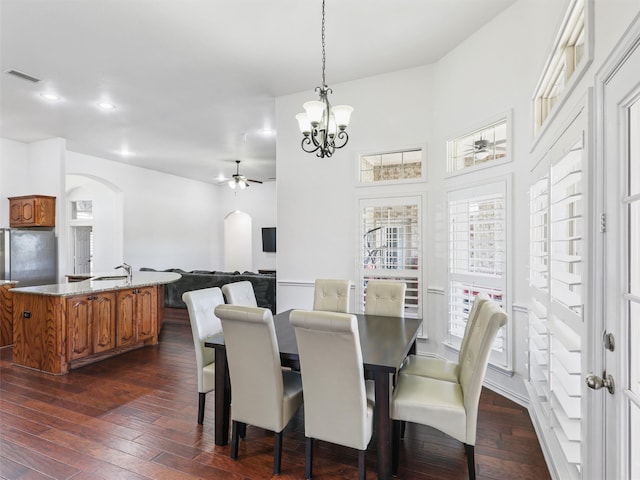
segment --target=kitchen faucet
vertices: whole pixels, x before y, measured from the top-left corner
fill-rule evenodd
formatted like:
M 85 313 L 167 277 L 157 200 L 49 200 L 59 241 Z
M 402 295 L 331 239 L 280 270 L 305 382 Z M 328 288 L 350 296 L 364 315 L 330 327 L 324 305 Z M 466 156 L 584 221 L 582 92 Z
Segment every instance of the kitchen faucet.
M 126 263 L 124 261 L 123 264 L 118 266 L 114 267 L 114 269 L 118 269 L 120 268 L 124 269 L 127 275 L 128 281 L 131 282 L 132 278 L 132 267 Z

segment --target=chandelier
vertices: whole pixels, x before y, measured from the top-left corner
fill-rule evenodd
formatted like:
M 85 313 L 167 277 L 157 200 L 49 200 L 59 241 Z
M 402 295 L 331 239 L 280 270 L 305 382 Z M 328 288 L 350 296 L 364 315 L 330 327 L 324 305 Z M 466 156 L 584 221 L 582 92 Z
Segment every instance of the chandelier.
M 336 149 L 342 148 L 347 144 L 349 137 L 346 131 L 353 108 L 347 105 L 331 106 L 328 96 L 332 91 L 325 83 L 325 65 L 326 61 L 325 44 L 325 0 L 322 1 L 322 28 L 321 32 L 322 48 L 322 82 L 320 87 L 316 87 L 315 91 L 319 93 L 319 100 L 304 102 L 303 107 L 306 111 L 296 115 L 300 129 L 303 135 L 301 146 L 306 153 L 315 153 L 319 158 L 331 157 Z

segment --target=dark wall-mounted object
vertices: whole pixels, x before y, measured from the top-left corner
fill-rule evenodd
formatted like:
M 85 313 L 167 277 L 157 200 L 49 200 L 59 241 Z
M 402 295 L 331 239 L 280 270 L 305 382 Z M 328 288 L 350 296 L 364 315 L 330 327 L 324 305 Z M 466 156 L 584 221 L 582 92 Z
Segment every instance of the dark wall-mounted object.
M 276 227 L 262 227 L 262 248 L 263 252 L 276 252 Z

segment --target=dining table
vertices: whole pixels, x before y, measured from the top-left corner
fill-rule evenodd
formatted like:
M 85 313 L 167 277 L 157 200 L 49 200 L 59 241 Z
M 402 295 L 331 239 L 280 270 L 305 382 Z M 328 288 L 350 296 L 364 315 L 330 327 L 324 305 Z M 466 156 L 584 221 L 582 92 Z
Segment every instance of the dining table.
M 394 378 L 408 354 L 415 353 L 417 336 L 422 323 L 422 319 L 406 317 L 392 317 L 359 313 L 353 313 L 357 317 L 365 378 L 373 380 L 375 385 L 375 402 L 374 417 L 378 478 L 386 480 L 392 478 L 391 466 L 392 422 L 390 414 L 390 401 Z M 215 390 L 214 394 L 215 410 L 215 445 L 228 445 L 231 401 L 232 394 L 224 340 L 224 336 L 220 334 L 205 339 L 205 347 L 215 348 Z M 299 357 L 294 328 L 288 319 L 292 309 L 274 315 L 274 324 L 282 366 L 299 369 Z

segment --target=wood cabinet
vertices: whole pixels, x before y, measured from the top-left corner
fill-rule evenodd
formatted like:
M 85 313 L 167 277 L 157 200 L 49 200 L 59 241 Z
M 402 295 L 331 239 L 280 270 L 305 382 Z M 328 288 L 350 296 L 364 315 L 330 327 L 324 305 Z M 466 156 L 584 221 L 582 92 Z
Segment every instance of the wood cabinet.
M 68 295 L 27 294 L 16 291 L 12 292 L 13 302 L 13 363 L 55 374 L 63 374 L 72 369 L 137 348 L 158 343 L 159 315 L 158 285 L 135 288 L 125 288 L 80 295 Z
M 68 368 L 66 346 L 67 332 L 65 328 L 66 307 L 62 297 L 43 295 L 34 295 L 12 292 L 13 302 L 13 363 L 52 373 L 68 373 Z
M 31 196 L 9 197 L 10 205 L 10 227 L 28 227 L 32 226 L 51 227 L 55 227 L 55 197 L 40 195 L 29 195 Z
M 68 357 L 70 361 L 110 350 L 116 348 L 116 294 L 112 292 L 66 298 L 66 308 L 68 327 L 68 342 L 69 346 Z
M 13 303 L 9 289 L 15 285 L 11 283 L 0 285 L 0 347 L 7 346 L 13 344 L 13 321 L 12 317 Z
M 121 290 L 117 292 L 118 304 L 118 346 L 129 345 L 136 342 L 145 341 L 145 343 L 156 344 L 157 342 L 158 319 L 157 294 L 157 287 L 145 287 L 139 288 Z

